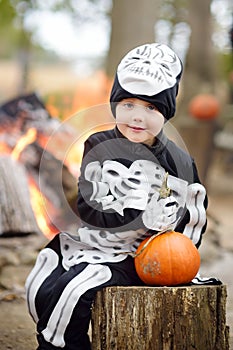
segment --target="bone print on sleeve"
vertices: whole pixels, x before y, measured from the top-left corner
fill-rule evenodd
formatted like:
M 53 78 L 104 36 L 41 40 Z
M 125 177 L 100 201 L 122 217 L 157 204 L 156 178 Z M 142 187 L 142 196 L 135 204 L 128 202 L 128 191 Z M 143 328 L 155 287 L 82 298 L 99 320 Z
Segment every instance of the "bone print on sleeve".
M 189 222 L 186 225 L 183 233 L 191 239 L 195 245 L 199 245 L 204 227 L 206 223 L 206 211 L 205 206 L 206 192 L 204 186 L 198 183 L 195 183 L 188 186 L 187 201 L 186 205 L 189 212 L 190 218 Z

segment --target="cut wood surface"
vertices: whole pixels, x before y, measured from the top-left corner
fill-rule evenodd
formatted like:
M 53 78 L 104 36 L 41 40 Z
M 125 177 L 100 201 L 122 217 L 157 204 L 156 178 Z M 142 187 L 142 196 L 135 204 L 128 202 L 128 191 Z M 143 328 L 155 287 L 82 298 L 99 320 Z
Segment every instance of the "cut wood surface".
M 156 287 L 109 287 L 98 292 L 93 306 L 92 315 L 92 350 L 99 350 L 194 350 L 228 350 L 229 346 L 228 342 L 229 328 L 226 324 L 226 299 L 227 295 L 226 286 L 221 285 L 219 286 Z
M 20 164 L 9 156 L 1 156 L 0 159 L 0 236 L 7 236 L 34 233 L 39 233 L 40 231 L 33 211 L 31 206 L 29 188 L 27 175 L 23 165 Z

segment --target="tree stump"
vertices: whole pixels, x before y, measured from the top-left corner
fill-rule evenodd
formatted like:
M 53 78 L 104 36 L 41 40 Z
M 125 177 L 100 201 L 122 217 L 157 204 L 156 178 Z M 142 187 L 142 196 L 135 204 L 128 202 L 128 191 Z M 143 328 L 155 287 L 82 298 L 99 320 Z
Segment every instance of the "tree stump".
M 9 156 L 2 156 L 0 159 L 0 227 L 0 236 L 7 236 L 24 235 L 32 233 L 40 233 L 40 230 L 37 224 L 35 216 L 31 205 L 28 181 L 27 175 L 24 167 Z
M 207 350 L 229 350 L 229 328 L 226 324 L 226 297 L 227 295 L 226 286 L 221 285 L 219 286 L 151 287 L 108 287 L 98 292 L 93 306 L 92 315 L 92 350 L 98 350 Z

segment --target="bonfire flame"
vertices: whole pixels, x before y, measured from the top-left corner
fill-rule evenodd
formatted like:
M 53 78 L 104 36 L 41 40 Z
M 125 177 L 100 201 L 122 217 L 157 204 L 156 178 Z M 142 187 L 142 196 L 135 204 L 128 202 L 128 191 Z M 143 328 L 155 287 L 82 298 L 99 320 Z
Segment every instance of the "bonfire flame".
M 78 177 L 83 152 L 84 142 L 90 133 L 94 133 L 93 126 L 93 119 L 96 115 L 93 116 L 92 108 L 90 111 L 83 113 L 76 121 L 79 130 L 88 130 L 69 150 L 64 160 L 62 150 L 67 149 L 65 144 L 64 146 L 59 144 L 59 137 L 54 140 L 55 146 L 51 141 L 52 149 L 48 149 L 48 135 L 38 132 L 36 128 L 30 128 L 18 141 L 12 151 L 12 144 L 7 144 L 4 139 L 0 139 L 0 154 L 5 153 L 10 154 L 13 159 L 18 161 L 23 150 L 29 145 L 35 141 L 43 148 L 47 147 L 47 151 L 51 152 L 57 159 L 62 159 L 69 170 L 74 177 Z M 64 96 L 63 106 L 55 107 L 55 102 L 53 96 L 47 101 L 46 108 L 52 117 L 56 117 L 61 116 L 63 120 L 91 106 L 102 105 L 107 104 L 109 93 L 112 83 L 103 72 L 97 72 L 95 75 L 85 81 L 80 81 L 73 96 Z M 52 213 L 53 218 L 58 215 L 56 208 L 44 194 L 40 190 L 36 180 L 29 174 L 28 180 L 31 204 L 39 227 L 46 237 L 50 239 L 59 231 L 53 225 L 48 215 Z M 104 123 L 107 129 L 110 127 L 105 124 L 110 122 L 107 110 L 104 109 L 98 114 L 102 116 L 98 121 L 102 128 Z M 7 134 L 7 142 L 8 140 L 8 135 L 23 130 L 15 123 L 9 133 L 4 129 L 4 134 Z M 27 115 L 34 112 L 30 110 Z M 38 108 L 43 108 L 40 103 Z M 63 157 L 58 157 L 61 152 Z M 99 131 L 97 126 L 95 131 Z M 64 139 L 64 133 L 61 138 Z M 14 127 L 18 128 L 15 131 Z
M 51 224 L 47 223 L 50 221 L 47 214 L 46 209 L 49 205 L 50 204 L 48 200 L 45 196 L 43 196 L 37 185 L 32 177 L 29 177 L 29 189 L 30 193 L 31 203 L 37 222 L 40 229 L 48 239 L 50 239 L 56 234 L 58 230 Z
M 52 224 L 49 224 L 50 221 L 47 214 L 46 209 L 49 204 L 47 199 L 40 191 L 38 186 L 32 177 L 31 178 L 29 174 L 28 182 L 29 186 L 30 197 L 32 208 L 34 212 L 37 223 L 40 229 L 47 238 L 51 239 L 57 231 Z M 36 128 L 30 128 L 19 140 L 11 153 L 12 159 L 19 160 L 20 155 L 27 145 L 31 144 L 36 140 L 37 136 L 37 132 Z
M 34 128 L 30 128 L 25 135 L 22 136 L 17 143 L 12 152 L 11 155 L 13 159 L 18 160 L 21 153 L 27 145 L 28 145 L 32 143 L 36 140 L 37 134 L 37 130 Z

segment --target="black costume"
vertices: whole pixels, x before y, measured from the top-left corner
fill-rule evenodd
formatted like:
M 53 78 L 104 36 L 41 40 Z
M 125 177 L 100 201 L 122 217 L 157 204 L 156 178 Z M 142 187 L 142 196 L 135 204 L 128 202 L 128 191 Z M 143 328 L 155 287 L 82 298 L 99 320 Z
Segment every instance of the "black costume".
M 200 245 L 202 235 L 206 227 L 206 215 L 207 199 L 205 189 L 200 183 L 194 161 L 189 155 L 179 148 L 161 132 L 157 135 L 155 144 L 151 146 L 132 142 L 125 138 L 116 127 L 111 130 L 95 133 L 86 140 L 78 187 L 78 208 L 82 224 L 76 237 L 64 232 L 56 236 L 40 253 L 36 263 L 26 282 L 27 298 L 29 310 L 37 325 L 39 350 L 63 349 L 72 350 L 90 349 L 90 343 L 87 335 L 93 298 L 97 290 L 105 286 L 116 285 L 126 286 L 142 284 L 136 273 L 132 256 L 143 239 L 165 228 L 176 229 L 191 238 L 196 246 Z M 146 71 L 138 66 L 130 71 L 133 75 L 131 80 L 123 80 L 128 77 L 129 58 L 122 62 L 114 83 L 110 100 L 113 113 L 115 113 L 115 103 L 130 95 L 154 103 L 167 119 L 171 118 L 175 111 L 175 99 L 182 70 L 181 63 L 175 54 L 164 45 L 152 44 L 134 50 L 132 60 L 142 60 L 147 66 Z M 170 193 L 166 199 L 160 197 L 160 189 L 166 177 Z M 157 73 L 150 73 L 148 66 L 149 59 L 156 62 Z M 144 84 L 152 79 L 150 87 L 143 85 L 144 95 L 141 94 L 140 81 L 140 73 Z M 158 214 L 154 216 L 155 207 Z
M 135 251 L 139 244 L 147 235 L 151 235 L 155 232 L 144 225 L 142 214 L 149 199 L 161 186 L 165 172 L 169 173 L 168 184 L 179 207 L 176 220 L 173 227 L 178 231 L 185 232 L 199 246 L 206 222 L 205 216 L 206 198 L 204 187 L 200 184 L 193 160 L 173 143 L 162 134 L 154 147 L 135 144 L 124 138 L 117 129 L 102 132 L 92 135 L 86 142 L 82 170 L 79 182 L 78 206 L 83 225 L 77 236 L 73 237 L 66 233 L 62 233 L 55 237 L 40 253 L 36 264 L 27 281 L 27 288 L 30 312 L 38 324 L 39 342 L 44 343 L 44 337 L 55 346 L 60 347 L 69 344 L 67 349 L 89 349 L 87 334 L 91 305 L 96 290 L 111 285 L 138 285 L 142 283 L 138 278 L 134 268 L 133 259 L 128 253 Z M 76 333 L 76 337 L 70 337 L 70 332 Z

